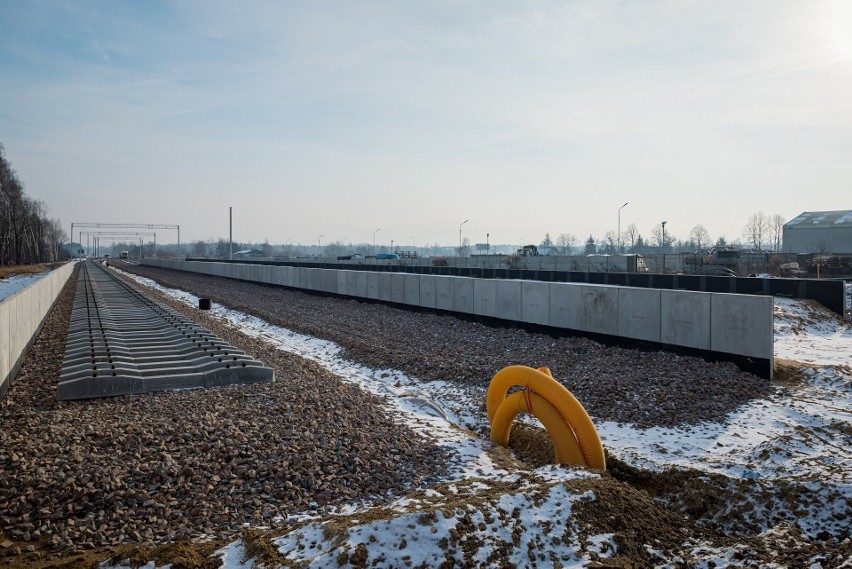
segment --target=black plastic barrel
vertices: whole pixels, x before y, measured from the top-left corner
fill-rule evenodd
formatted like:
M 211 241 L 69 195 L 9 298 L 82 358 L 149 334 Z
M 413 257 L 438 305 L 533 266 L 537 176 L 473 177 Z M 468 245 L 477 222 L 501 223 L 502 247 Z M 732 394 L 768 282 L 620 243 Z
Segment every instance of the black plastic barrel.
M 198 308 L 202 310 L 210 310 L 211 308 L 211 299 L 207 298 L 199 298 L 198 304 Z

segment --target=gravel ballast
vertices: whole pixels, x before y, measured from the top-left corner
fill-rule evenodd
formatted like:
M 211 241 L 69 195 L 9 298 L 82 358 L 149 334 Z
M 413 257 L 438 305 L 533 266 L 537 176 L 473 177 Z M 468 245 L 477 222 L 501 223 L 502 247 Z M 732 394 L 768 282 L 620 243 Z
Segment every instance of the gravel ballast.
M 57 402 L 56 390 L 76 277 L 65 288 L 0 408 L 0 527 L 6 537 L 24 543 L 45 544 L 54 551 L 81 550 L 130 542 L 151 543 L 190 538 L 225 539 L 245 527 L 271 525 L 293 513 L 317 511 L 378 496 L 402 494 L 430 481 L 442 468 L 443 458 L 436 448 L 380 409 L 382 400 L 347 383 L 310 361 L 282 352 L 209 320 L 200 323 L 275 369 L 276 382 L 267 384 L 129 396 L 78 402 Z
M 133 396 L 78 402 L 58 402 L 55 397 L 76 276 L 63 292 L 0 408 L 0 528 L 7 539 L 63 554 L 130 543 L 151 544 L 184 539 L 228 539 L 246 527 L 274 526 L 291 514 L 315 512 L 380 496 L 399 495 L 439 479 L 448 459 L 439 449 L 388 415 L 381 398 L 369 394 L 314 363 L 243 334 L 215 318 L 158 293 L 150 293 L 275 370 L 275 383 Z M 415 378 L 484 387 L 498 370 L 507 365 L 547 366 L 580 400 L 595 420 L 630 422 L 643 427 L 692 424 L 719 419 L 745 401 L 769 393 L 770 383 L 726 363 L 713 363 L 669 353 L 609 347 L 584 338 L 556 338 L 515 328 L 492 327 L 455 317 L 161 269 L 128 265 L 121 267 L 258 317 L 285 328 L 341 344 L 348 358 L 376 369 L 398 369 Z
M 444 314 L 421 312 L 375 303 L 311 294 L 294 290 L 153 267 L 123 265 L 129 271 L 153 279 L 165 286 L 181 289 L 304 334 L 330 340 L 342 346 L 349 359 L 377 369 L 397 369 L 420 380 L 441 380 L 486 386 L 496 372 L 508 365 L 546 366 L 575 395 L 594 419 L 630 423 L 643 427 L 665 427 L 719 420 L 750 399 L 766 396 L 772 389 L 769 381 L 743 371 L 730 362 L 709 362 L 700 358 L 661 351 L 647 351 L 609 346 L 581 337 L 555 337 L 518 328 L 490 326 Z

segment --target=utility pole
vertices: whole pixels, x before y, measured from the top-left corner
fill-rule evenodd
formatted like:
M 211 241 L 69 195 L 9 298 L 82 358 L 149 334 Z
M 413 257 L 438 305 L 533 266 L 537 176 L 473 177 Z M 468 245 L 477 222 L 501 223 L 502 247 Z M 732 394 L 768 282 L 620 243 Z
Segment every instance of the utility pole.
M 459 229 L 459 256 L 463 255 L 462 254 L 462 226 L 468 222 L 470 220 L 466 220 L 460 224 Z
M 232 227 L 232 207 L 229 207 L 229 260 L 232 260 L 233 256 L 233 250 Z
M 620 213 L 623 208 L 627 206 L 629 202 L 625 202 L 618 210 L 618 234 L 617 234 L 619 249 L 619 253 L 623 253 L 622 237 L 620 229 Z

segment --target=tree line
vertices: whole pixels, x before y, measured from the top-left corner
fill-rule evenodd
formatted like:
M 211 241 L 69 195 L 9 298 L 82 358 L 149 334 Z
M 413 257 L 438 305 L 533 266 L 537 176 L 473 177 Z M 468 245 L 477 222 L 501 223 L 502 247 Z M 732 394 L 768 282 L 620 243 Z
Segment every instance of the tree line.
M 6 157 L 4 146 L 0 142 L 0 265 L 18 265 L 57 261 L 69 257 L 62 244 L 67 240 L 67 234 L 62 230 L 60 219 L 48 219 L 46 206 L 43 202 L 26 196 L 23 183 L 19 180 L 17 174 Z
M 756 212 L 749 217 L 742 233 L 742 240 L 735 239 L 729 243 L 723 235 L 713 240 L 704 224 L 697 224 L 690 231 L 687 239 L 679 239 L 668 231 L 662 223 L 652 227 L 649 237 L 643 237 L 636 225 L 632 223 L 619 235 L 614 231 L 607 231 L 603 237 L 596 238 L 591 234 L 581 242 L 573 233 L 562 233 L 553 239 L 548 232 L 539 246 L 546 251 L 566 255 L 612 254 L 623 253 L 650 254 L 693 252 L 705 251 L 711 248 L 727 247 L 780 252 L 782 245 L 784 218 L 777 214 L 771 216 L 763 212 Z

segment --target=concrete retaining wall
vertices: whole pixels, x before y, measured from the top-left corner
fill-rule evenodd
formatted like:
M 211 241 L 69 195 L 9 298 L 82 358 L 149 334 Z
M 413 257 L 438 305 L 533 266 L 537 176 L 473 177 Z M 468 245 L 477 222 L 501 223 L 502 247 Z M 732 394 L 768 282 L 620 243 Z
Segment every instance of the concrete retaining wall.
M 454 312 L 651 342 L 761 360 L 766 371 L 763 375 L 771 376 L 774 359 L 773 332 L 773 297 L 765 296 L 635 288 L 603 285 L 407 274 L 283 267 L 274 267 L 273 275 L 262 281 L 269 267 L 247 264 L 228 264 L 229 273 L 240 280 L 283 283 L 287 286 Z M 146 260 L 144 264 L 213 275 L 220 274 L 222 264 L 192 261 Z M 282 271 L 285 276 L 276 278 L 275 271 Z
M 40 330 L 47 315 L 73 271 L 74 263 L 66 263 L 32 284 L 0 302 L 0 399 L 4 396 Z

